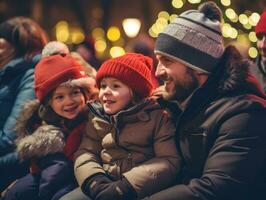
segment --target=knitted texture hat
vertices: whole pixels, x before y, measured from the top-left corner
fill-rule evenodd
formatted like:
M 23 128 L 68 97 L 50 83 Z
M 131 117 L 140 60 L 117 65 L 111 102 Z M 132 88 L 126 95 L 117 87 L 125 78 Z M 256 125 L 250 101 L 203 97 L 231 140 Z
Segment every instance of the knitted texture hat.
M 42 57 L 54 55 L 58 54 L 65 55 L 70 53 L 68 47 L 64 43 L 57 41 L 51 41 L 47 43 L 44 47 L 42 51 Z
M 155 53 L 167 56 L 179 61 L 196 70 L 199 70 L 206 73 L 210 73 L 214 71 L 216 66 L 220 59 L 224 51 L 224 47 L 222 38 L 221 27 L 221 21 L 222 15 L 221 11 L 218 7 L 214 2 L 206 2 L 200 6 L 198 10 L 189 10 L 181 14 L 172 22 L 167 26 L 165 30 L 158 35 L 156 42 L 155 49 Z
M 132 89 L 134 93 L 138 94 L 142 98 L 148 97 L 151 93 L 153 89 L 151 71 L 153 64 L 152 59 L 148 57 L 141 54 L 133 53 L 128 53 L 124 55 L 116 58 L 114 58 L 109 60 L 103 63 L 99 69 L 96 76 L 96 83 L 100 89 L 100 84 L 101 80 L 105 77 L 113 77 L 117 79 L 125 84 Z
M 54 56 L 49 56 L 45 57 L 36 65 L 34 73 L 35 77 L 35 92 L 38 99 L 42 102 L 47 94 L 49 93 L 61 84 L 68 81 L 73 80 L 80 79 L 85 77 L 84 72 L 82 69 L 82 67 L 72 56 L 68 55 L 64 56 L 58 55 L 52 55 Z
M 263 33 L 265 33 L 266 35 L 266 7 L 260 17 L 260 19 L 255 28 L 255 30 L 256 34 Z

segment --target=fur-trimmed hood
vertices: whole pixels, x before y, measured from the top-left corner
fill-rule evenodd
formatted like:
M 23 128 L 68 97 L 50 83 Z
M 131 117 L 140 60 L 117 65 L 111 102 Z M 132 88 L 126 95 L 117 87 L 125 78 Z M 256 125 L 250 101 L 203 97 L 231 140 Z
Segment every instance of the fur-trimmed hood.
M 248 60 L 243 60 L 238 50 L 233 46 L 228 46 L 225 50 L 224 55 L 220 63 L 219 68 L 209 79 L 207 84 L 218 84 L 219 93 L 223 94 L 227 94 L 233 92 L 238 92 L 242 91 L 254 94 L 265 98 L 265 95 L 261 86 L 256 78 L 251 74 L 250 70 L 252 63 Z
M 51 153 L 63 152 L 64 150 L 65 142 L 64 135 L 60 128 L 50 125 L 42 125 L 31 135 L 29 135 L 23 138 L 17 140 L 17 151 L 21 160 L 25 160 L 33 158 L 38 158 L 47 155 Z
M 33 100 L 26 103 L 20 115 L 17 120 L 15 130 L 17 134 L 17 138 L 16 142 L 17 146 L 17 151 L 21 160 L 25 160 L 27 159 L 41 157 L 46 155 L 50 153 L 63 152 L 65 144 L 64 134 L 61 129 L 52 125 L 45 125 L 41 124 L 41 120 L 38 116 L 38 112 L 40 105 L 39 100 Z
M 22 138 L 28 135 L 32 134 L 32 129 L 35 123 L 36 124 L 41 123 L 41 121 L 38 117 L 38 113 L 37 115 L 40 105 L 40 104 L 39 100 L 35 99 L 36 100 L 32 100 L 25 103 L 16 121 L 15 130 L 18 139 Z

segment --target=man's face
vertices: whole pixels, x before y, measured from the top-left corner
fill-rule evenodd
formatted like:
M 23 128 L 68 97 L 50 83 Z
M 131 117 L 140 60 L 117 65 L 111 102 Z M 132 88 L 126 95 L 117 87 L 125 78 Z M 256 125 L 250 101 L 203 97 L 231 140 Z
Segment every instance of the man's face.
M 260 33 L 258 34 L 257 35 L 258 40 L 257 43 L 257 47 L 259 51 L 260 56 L 261 55 L 262 60 L 266 65 L 266 33 Z
M 158 63 L 156 71 L 156 76 L 164 82 L 164 87 L 165 91 L 163 93 L 163 97 L 167 100 L 176 100 L 180 103 L 181 103 L 189 97 L 193 92 L 196 89 L 200 86 L 198 79 L 197 79 L 195 71 L 188 67 L 182 63 L 174 60 L 168 57 L 160 55 L 157 55 Z

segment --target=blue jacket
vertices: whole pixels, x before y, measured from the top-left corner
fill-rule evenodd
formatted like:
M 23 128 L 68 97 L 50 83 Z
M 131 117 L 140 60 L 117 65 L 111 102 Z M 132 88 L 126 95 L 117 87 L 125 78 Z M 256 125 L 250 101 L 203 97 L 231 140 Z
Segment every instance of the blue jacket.
M 16 137 L 14 130 L 16 119 L 20 112 L 22 107 L 26 101 L 30 100 L 35 98 L 35 94 L 33 86 L 34 80 L 34 68 L 37 63 L 40 59 L 40 55 L 36 55 L 33 59 L 27 61 L 23 58 L 15 58 L 0 70 L 0 136 L 0 166 L 1 172 L 6 174 L 3 180 L 1 174 L 1 179 L 0 190 L 9 182 L 13 179 L 18 177 L 11 178 L 12 173 L 15 177 L 14 171 L 8 173 L 8 169 L 13 170 L 14 165 L 18 165 L 18 158 L 15 152 L 15 146 L 14 141 Z

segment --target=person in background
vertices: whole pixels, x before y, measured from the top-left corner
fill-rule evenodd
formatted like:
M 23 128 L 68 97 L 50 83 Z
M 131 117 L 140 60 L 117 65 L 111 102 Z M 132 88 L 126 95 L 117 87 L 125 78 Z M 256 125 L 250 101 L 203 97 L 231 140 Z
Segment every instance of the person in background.
M 41 58 L 40 54 L 48 39 L 45 32 L 37 23 L 30 19 L 25 17 L 15 17 L 5 21 L 0 24 L 0 109 L 0 178 L 0 193 L 12 182 L 16 179 L 26 174 L 28 168 L 26 163 L 19 163 L 18 157 L 15 151 L 15 143 L 14 141 L 16 137 L 14 130 L 16 119 L 24 104 L 27 101 L 35 98 L 33 86 L 33 76 L 35 65 Z
M 258 40 L 257 41 L 257 46 L 259 53 L 259 55 L 256 60 L 256 66 L 252 67 L 252 71 L 259 81 L 262 86 L 264 90 L 265 93 L 266 91 L 266 7 L 261 15 L 260 19 L 255 28 L 256 35 Z
M 18 136 L 16 142 L 17 146 L 17 150 L 20 160 L 29 160 L 31 163 L 30 173 L 17 181 L 6 193 L 4 200 L 24 200 L 28 199 L 35 200 L 55 200 L 60 198 L 61 196 L 77 187 L 73 172 L 73 155 L 79 146 L 87 118 L 86 109 L 86 104 L 85 85 L 87 77 L 82 68 L 83 68 L 70 54 L 65 55 L 54 55 L 44 57 L 37 65 L 35 69 L 35 90 L 37 99 L 27 103 L 17 121 L 16 129 Z
M 164 91 L 162 95 L 165 100 L 177 101 L 181 110 L 176 126 L 176 136 L 177 146 L 184 160 L 184 166 L 180 172 L 182 182 L 144 199 L 151 200 L 233 200 L 238 199 L 245 200 L 252 199 L 261 200 L 266 199 L 265 171 L 266 167 L 266 98 L 258 82 L 249 71 L 250 62 L 243 60 L 238 50 L 232 46 L 224 47 L 222 38 L 221 23 L 222 15 L 220 10 L 214 1 L 202 3 L 197 10 L 189 10 L 182 13 L 159 34 L 155 46 L 155 53 L 159 61 L 155 74 L 164 81 Z
M 76 52 L 89 64 L 97 71 L 99 68 L 101 64 L 101 61 L 96 57 L 96 53 L 94 45 L 94 42 L 92 38 L 88 37 L 86 37 L 84 41 L 74 46 L 74 52 Z
M 157 65 L 157 61 L 156 57 L 154 53 L 154 45 L 155 41 L 149 35 L 145 34 L 141 34 L 134 40 L 130 43 L 129 42 L 128 48 L 127 46 L 129 52 L 139 53 L 149 57 L 152 58 L 153 62 L 153 67 L 151 72 L 152 74 L 152 82 L 155 88 L 159 87 L 160 84 L 158 79 L 155 76 L 155 70 Z
M 75 196 L 73 192 L 60 199 L 86 199 L 105 200 L 109 199 L 122 200 L 139 199 L 172 185 L 181 167 L 181 160 L 175 146 L 173 135 L 175 131 L 174 124 L 168 111 L 161 108 L 157 102 L 149 97 L 153 89 L 151 79 L 152 59 L 141 54 L 132 53 L 128 53 L 124 55 L 107 61 L 103 63 L 97 73 L 96 80 L 97 84 L 100 89 L 99 98 L 101 103 L 88 104 L 90 112 L 89 119 L 83 139 L 79 148 L 75 155 L 75 164 L 74 169 L 76 178 L 83 192 L 88 197 L 82 195 L 81 191 L 77 188 Z

